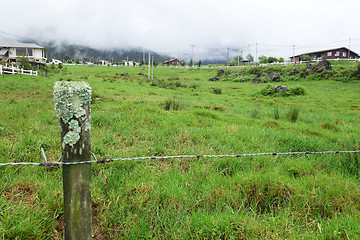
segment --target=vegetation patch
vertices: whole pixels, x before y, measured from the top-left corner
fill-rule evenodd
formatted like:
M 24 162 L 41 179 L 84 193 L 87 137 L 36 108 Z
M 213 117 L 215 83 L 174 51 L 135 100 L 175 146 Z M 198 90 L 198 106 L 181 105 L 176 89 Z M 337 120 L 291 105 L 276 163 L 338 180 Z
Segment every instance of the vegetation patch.
M 306 95 L 305 89 L 301 87 L 297 87 L 291 88 L 284 90 L 276 87 L 280 85 L 276 85 L 274 86 L 269 84 L 268 84 L 265 88 L 260 91 L 260 95 L 261 94 L 265 96 L 283 97 L 287 97 L 297 95 Z
M 180 104 L 177 100 L 173 99 L 169 99 L 165 101 L 164 105 L 164 109 L 167 111 L 168 111 L 172 110 L 177 111 L 181 109 L 181 105 Z

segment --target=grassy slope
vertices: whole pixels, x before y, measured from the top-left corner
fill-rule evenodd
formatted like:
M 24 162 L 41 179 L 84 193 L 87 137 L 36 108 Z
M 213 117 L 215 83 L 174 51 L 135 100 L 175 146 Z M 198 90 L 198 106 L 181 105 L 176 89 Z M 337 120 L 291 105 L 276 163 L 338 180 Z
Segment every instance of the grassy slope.
M 88 81 L 93 88 L 94 98 L 92 106 L 92 150 L 99 157 L 127 157 L 182 154 L 225 154 L 290 151 L 350 150 L 359 149 L 359 106 L 360 90 L 358 82 L 344 83 L 331 80 L 309 81 L 303 80 L 286 82 L 287 87 L 301 86 L 308 92 L 306 96 L 278 97 L 265 97 L 258 94 L 265 85 L 230 81 L 208 82 L 208 78 L 216 75 L 216 70 L 155 69 L 156 80 L 148 81 L 144 76 L 135 76 L 140 72 L 147 73 L 147 69 L 74 66 L 68 66 L 59 73 L 53 73 L 48 77 L 7 76 L 0 80 L 0 161 L 41 161 L 40 146 L 45 148 L 49 159 L 56 159 L 61 155 L 58 125 L 52 101 L 52 88 L 55 81 L 62 80 Z M 203 238 L 225 239 L 252 238 L 356 238 L 360 237 L 359 216 L 360 204 L 359 179 L 359 155 L 340 155 L 249 157 L 238 159 L 193 159 L 133 162 L 118 162 L 103 166 L 93 165 L 94 234 L 98 239 L 129 238 L 147 237 L 164 239 Z M 0 239 L 46 239 L 61 238 L 62 224 L 62 205 L 61 168 L 48 168 L 30 167 L 0 167 Z M 285 116 L 293 106 L 300 109 L 299 119 L 294 123 L 288 121 Z M 165 111 L 166 103 L 174 103 L 180 109 Z M 221 88 L 223 94 L 213 94 L 213 88 Z M 130 73 L 130 77 L 122 77 L 118 75 L 125 71 Z M 280 120 L 273 118 L 278 107 Z

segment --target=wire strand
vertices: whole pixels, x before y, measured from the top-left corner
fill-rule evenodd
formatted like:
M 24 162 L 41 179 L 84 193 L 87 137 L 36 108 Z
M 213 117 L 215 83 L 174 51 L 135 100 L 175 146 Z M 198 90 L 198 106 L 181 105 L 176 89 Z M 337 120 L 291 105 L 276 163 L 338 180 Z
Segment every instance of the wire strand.
M 315 152 L 311 151 L 299 152 L 285 152 L 277 153 L 279 152 L 257 153 L 231 154 L 223 155 L 187 155 L 165 156 L 149 156 L 145 157 L 123 158 L 107 158 L 97 159 L 93 153 L 90 154 L 97 160 L 77 162 L 49 162 L 46 157 L 44 152 L 42 151 L 45 162 L 43 163 L 19 162 L 20 163 L 0 163 L 0 166 L 4 166 L 27 165 L 44 166 L 59 165 L 75 165 L 82 164 L 103 163 L 117 161 L 126 161 L 149 160 L 171 159 L 192 158 L 218 158 L 231 157 L 235 158 L 253 156 L 263 156 L 270 155 L 274 156 L 279 155 L 297 155 L 320 154 L 329 154 L 352 153 L 360 153 L 360 150 L 356 150 L 352 151 L 323 151 Z

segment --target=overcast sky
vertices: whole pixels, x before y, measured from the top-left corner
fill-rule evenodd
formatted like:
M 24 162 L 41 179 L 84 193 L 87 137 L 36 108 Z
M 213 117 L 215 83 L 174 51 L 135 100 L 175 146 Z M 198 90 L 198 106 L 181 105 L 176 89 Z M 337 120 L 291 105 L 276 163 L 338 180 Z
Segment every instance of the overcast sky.
M 245 57 L 249 52 L 255 56 L 257 47 L 257 56 L 262 55 L 289 58 L 293 53 L 293 44 L 296 55 L 308 51 L 325 49 L 334 47 L 351 46 L 352 50 L 360 54 L 360 0 L 302 0 L 298 1 L 284 0 L 255 0 L 251 1 L 231 0 L 132 0 L 125 1 L 111 0 L 41 0 L 34 1 L 24 0 L 3 0 L 1 16 L 3 20 L 0 29 L 0 39 L 13 38 L 10 34 L 42 41 L 53 40 L 85 45 L 97 48 L 120 48 L 139 47 L 172 56 L 190 57 L 193 47 L 196 58 L 213 57 L 220 55 L 226 55 L 228 50 L 231 57 L 240 52 Z

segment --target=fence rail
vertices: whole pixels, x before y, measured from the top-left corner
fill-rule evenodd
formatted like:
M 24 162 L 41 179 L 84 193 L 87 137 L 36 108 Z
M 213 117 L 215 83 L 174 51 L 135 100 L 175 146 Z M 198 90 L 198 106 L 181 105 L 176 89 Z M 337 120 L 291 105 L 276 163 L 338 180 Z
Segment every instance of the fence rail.
M 15 68 L 14 66 L 10 67 L 0 65 L 0 75 L 3 74 L 17 74 L 24 75 L 37 76 L 38 74 L 39 73 L 35 70 L 28 70 L 20 68 Z
M 44 158 L 44 162 L 37 163 L 31 162 L 6 163 L 0 163 L 0 166 L 6 166 L 27 165 L 44 166 L 67 165 L 91 164 L 94 163 L 104 163 L 116 161 L 126 161 L 149 160 L 171 159 L 192 158 L 225 158 L 223 157 L 235 158 L 253 156 L 264 156 L 268 155 L 272 156 L 283 155 L 299 155 L 322 154 L 333 154 L 354 153 L 360 153 L 360 150 L 346 151 L 323 151 L 315 152 L 311 151 L 299 152 L 283 152 L 253 153 L 232 154 L 224 155 L 188 155 L 166 156 L 149 156 L 145 157 L 123 158 L 97 158 L 92 152 L 92 155 L 95 160 L 90 161 L 74 162 L 61 162 L 61 156 L 57 162 L 52 162 L 47 160 L 45 153 L 43 149 L 41 149 L 43 158 Z

